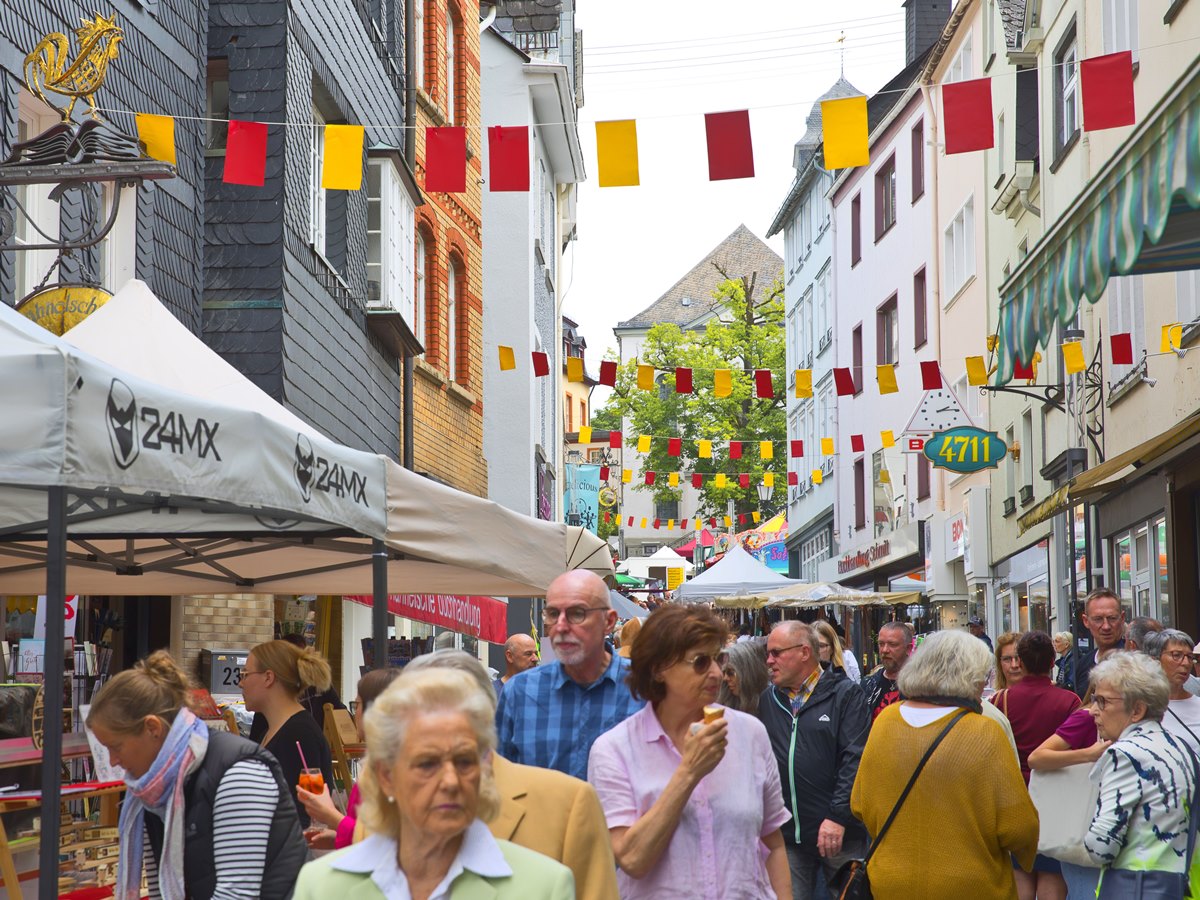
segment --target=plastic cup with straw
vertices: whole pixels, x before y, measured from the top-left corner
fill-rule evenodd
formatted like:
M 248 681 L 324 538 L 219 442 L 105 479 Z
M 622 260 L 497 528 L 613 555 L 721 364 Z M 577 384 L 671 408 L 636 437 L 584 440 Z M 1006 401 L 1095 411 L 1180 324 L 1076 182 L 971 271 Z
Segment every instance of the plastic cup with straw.
M 303 766 L 299 778 L 299 788 L 318 795 L 324 791 L 324 784 L 323 775 L 319 769 L 309 767 L 299 740 L 295 744 Z

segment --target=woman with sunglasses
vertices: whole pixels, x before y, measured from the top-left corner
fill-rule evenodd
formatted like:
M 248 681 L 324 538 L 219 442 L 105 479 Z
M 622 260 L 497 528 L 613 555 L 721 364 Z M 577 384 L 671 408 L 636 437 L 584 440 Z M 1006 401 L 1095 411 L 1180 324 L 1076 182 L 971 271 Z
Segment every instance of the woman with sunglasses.
M 717 704 L 757 716 L 760 698 L 769 683 L 763 646 L 758 641 L 747 641 L 728 645 L 718 657 L 718 663 L 721 667 L 722 681 L 717 698 Z
M 764 726 L 754 717 L 728 707 L 714 718 L 714 707 L 722 676 L 717 660 L 727 634 L 725 623 L 710 610 L 671 605 L 650 614 L 633 647 L 629 680 L 634 695 L 649 704 L 597 739 L 590 753 L 588 780 L 597 790 L 606 816 L 618 868 L 618 884 L 623 900 L 687 895 L 698 898 L 771 898 L 791 900 L 791 881 L 780 827 L 791 817 L 784 807 L 778 769 Z

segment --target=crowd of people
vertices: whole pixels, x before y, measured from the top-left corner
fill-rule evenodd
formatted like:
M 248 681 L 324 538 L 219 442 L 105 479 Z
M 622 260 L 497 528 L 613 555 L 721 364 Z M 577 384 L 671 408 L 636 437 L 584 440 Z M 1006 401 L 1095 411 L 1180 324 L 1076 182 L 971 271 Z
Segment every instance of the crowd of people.
M 665 604 L 610 643 L 618 621 L 602 579 L 576 570 L 552 583 L 543 608 L 544 632 L 556 659 L 540 664 L 532 637 L 516 634 L 505 646 L 505 672 L 496 678 L 470 653 L 446 649 L 364 676 L 356 689 L 356 725 L 368 751 L 344 809 L 333 801 L 329 747 L 311 709 L 314 695 L 331 699 L 329 665 L 311 649 L 276 640 L 252 649 L 242 681 L 247 707 L 260 715 L 249 739 L 210 731 L 186 707 L 187 678 L 166 652 L 158 652 L 106 684 L 94 700 L 87 724 L 126 772 L 127 794 L 121 810 L 117 900 L 139 897 L 144 874 L 152 898 L 338 897 L 372 898 L 676 898 L 728 900 L 835 898 L 865 871 L 874 898 L 1184 898 L 1192 874 L 1200 784 L 1200 680 L 1193 675 L 1198 648 L 1188 635 L 1146 618 L 1127 623 L 1118 596 L 1102 588 L 1088 595 L 1081 620 L 1094 646 L 1083 651 L 1069 634 L 1005 633 L 992 645 L 979 622 L 916 639 L 908 623 L 889 621 L 876 633 L 879 667 L 865 674 L 831 622 L 779 621 L 763 637 L 733 636 L 723 618 L 705 607 Z

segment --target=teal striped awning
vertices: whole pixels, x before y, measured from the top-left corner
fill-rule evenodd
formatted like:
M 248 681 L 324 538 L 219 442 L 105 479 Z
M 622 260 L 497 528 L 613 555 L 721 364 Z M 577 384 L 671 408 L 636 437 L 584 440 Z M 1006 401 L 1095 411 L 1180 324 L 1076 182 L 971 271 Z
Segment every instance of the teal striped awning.
M 1196 60 L 1098 173 L 1063 216 L 1047 232 L 1000 289 L 998 385 L 1011 381 L 1016 361 L 1029 361 L 1039 346 L 1047 347 L 1054 338 L 1056 325 L 1070 324 L 1083 297 L 1093 304 L 1101 298 L 1110 276 L 1200 268 L 1200 59 Z

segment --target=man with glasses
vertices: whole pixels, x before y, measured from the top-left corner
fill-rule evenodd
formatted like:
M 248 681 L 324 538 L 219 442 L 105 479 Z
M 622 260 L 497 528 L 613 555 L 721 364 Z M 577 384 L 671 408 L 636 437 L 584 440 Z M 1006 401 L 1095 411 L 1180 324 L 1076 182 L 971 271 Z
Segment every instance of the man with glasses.
M 774 627 L 767 639 L 767 666 L 771 683 L 760 700 L 759 715 L 767 730 L 779 767 L 785 803 L 794 818 L 782 827 L 792 880 L 793 900 L 824 896 L 817 879 L 827 882 L 845 861 L 863 858 L 868 846 L 868 835 L 849 809 L 850 795 L 867 736 L 869 724 L 868 708 L 862 690 L 839 670 L 820 663 L 817 631 L 805 623 L 785 620 Z
M 616 624 L 617 614 L 611 607 L 607 586 L 595 573 L 575 569 L 556 578 L 548 588 L 543 615 L 544 628 L 557 660 L 512 676 L 501 693 L 496 716 L 499 754 L 512 762 L 555 769 L 586 781 L 590 748 L 597 737 L 642 708 L 643 702 L 634 699 L 626 682 L 630 662 L 605 648 L 605 637 Z
M 1084 602 L 1082 621 L 1092 637 L 1094 649 L 1074 648 L 1075 692 L 1086 701 L 1089 691 L 1089 674 L 1096 664 L 1117 650 L 1124 648 L 1125 620 L 1124 610 L 1117 594 L 1111 588 L 1101 587 L 1089 592 Z

